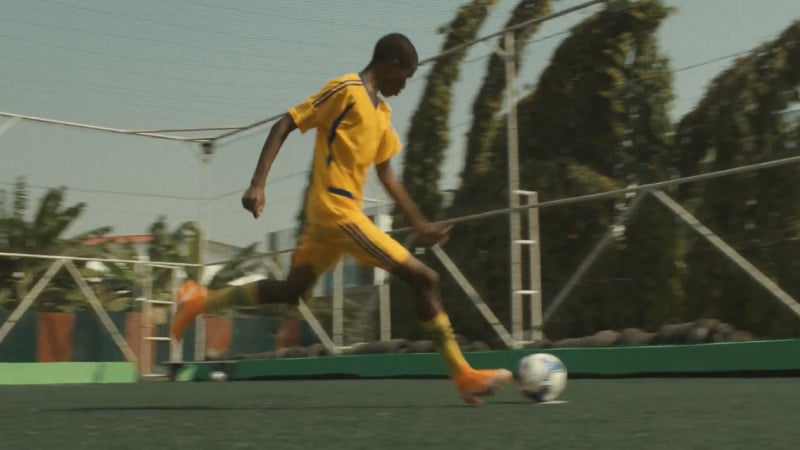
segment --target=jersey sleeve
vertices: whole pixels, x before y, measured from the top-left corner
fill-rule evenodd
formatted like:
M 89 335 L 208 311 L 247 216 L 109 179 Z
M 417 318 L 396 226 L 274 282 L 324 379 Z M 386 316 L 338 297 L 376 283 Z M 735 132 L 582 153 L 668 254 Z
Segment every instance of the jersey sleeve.
M 397 133 L 392 125 L 390 123 L 389 125 L 384 133 L 379 147 L 375 157 L 375 164 L 379 164 L 385 162 L 395 155 L 400 152 L 402 148 L 402 144 Z
M 288 112 L 297 126 L 299 130 L 303 133 L 310 129 L 316 128 L 322 124 L 329 124 L 346 106 L 349 94 L 348 87 L 361 85 L 360 81 L 352 80 L 333 80 L 329 82 L 318 92 L 309 97 L 304 101 L 290 108 Z

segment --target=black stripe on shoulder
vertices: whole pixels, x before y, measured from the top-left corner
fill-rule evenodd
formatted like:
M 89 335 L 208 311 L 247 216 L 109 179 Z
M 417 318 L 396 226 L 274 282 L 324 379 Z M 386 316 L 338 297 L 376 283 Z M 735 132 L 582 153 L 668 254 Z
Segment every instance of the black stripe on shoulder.
M 364 84 L 359 80 L 347 80 L 337 84 L 324 93 L 319 97 L 313 101 L 313 106 L 317 107 L 333 96 L 333 95 L 342 90 L 350 86 L 358 86 Z

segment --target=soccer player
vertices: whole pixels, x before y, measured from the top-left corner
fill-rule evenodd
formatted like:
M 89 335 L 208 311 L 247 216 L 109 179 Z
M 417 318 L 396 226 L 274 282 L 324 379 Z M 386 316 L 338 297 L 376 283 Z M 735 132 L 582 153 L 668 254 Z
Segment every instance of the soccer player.
M 180 341 L 186 328 L 196 316 L 236 306 L 276 303 L 296 303 L 314 284 L 320 275 L 334 266 L 346 251 L 360 263 L 381 267 L 410 285 L 416 294 L 418 315 L 426 332 L 430 334 L 447 365 L 449 374 L 462 398 L 469 404 L 480 404 L 479 396 L 487 395 L 511 381 L 513 375 L 507 369 L 477 370 L 472 368 L 461 353 L 448 317 L 440 300 L 438 274 L 415 257 L 402 245 L 378 228 L 361 210 L 362 192 L 368 170 L 374 163 L 378 178 L 413 227 L 417 237 L 427 246 L 445 243 L 451 226 L 427 222 L 391 169 L 390 158 L 401 150 L 400 140 L 390 121 L 391 108 L 380 98 L 398 95 L 416 70 L 418 62 L 417 52 L 408 37 L 392 32 L 376 42 L 371 62 L 359 73 L 350 73 L 331 80 L 318 92 L 290 109 L 271 129 L 262 149 L 249 186 L 241 199 L 243 206 L 257 218 L 262 214 L 265 202 L 264 190 L 268 173 L 284 141 L 293 130 L 316 130 L 312 174 L 304 208 L 305 222 L 297 247 L 293 254 L 290 272 L 285 280 L 262 280 L 248 284 L 211 291 L 193 281 L 187 282 L 178 293 L 179 306 L 170 329 L 172 338 Z

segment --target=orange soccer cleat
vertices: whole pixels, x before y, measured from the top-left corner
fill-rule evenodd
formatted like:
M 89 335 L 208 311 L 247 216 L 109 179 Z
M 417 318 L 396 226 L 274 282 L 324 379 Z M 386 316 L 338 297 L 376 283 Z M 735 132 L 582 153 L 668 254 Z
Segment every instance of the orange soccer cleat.
M 203 313 L 206 300 L 208 297 L 208 290 L 204 287 L 195 281 L 189 281 L 185 282 L 178 292 L 177 299 L 177 309 L 172 321 L 170 329 L 170 334 L 171 338 L 177 341 L 181 340 L 186 329 L 198 315 Z
M 505 369 L 477 370 L 470 368 L 466 368 L 451 377 L 462 398 L 467 404 L 474 405 L 479 405 L 482 403 L 479 397 L 491 395 L 496 391 L 504 387 L 513 380 L 513 373 Z

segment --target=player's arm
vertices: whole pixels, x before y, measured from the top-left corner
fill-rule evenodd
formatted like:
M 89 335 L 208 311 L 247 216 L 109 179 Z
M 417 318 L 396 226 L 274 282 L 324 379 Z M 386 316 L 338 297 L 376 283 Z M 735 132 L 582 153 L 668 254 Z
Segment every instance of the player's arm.
M 376 173 L 381 183 L 414 229 L 419 237 L 428 245 L 442 244 L 447 240 L 447 236 L 451 226 L 433 223 L 429 223 L 410 196 L 402 183 L 395 175 L 388 160 L 376 165 Z
M 251 186 L 255 186 L 263 189 L 265 185 L 266 179 L 272 165 L 285 140 L 291 132 L 297 128 L 292 118 L 289 114 L 285 114 L 282 118 L 273 125 L 263 146 L 261 152 L 256 168 L 250 182 Z
M 250 184 L 242 198 L 242 203 L 245 208 L 253 214 L 255 218 L 259 217 L 263 210 L 265 201 L 264 194 L 264 189 L 266 184 L 266 180 L 272 165 L 284 142 L 290 133 L 297 128 L 295 123 L 290 114 L 285 114 L 280 120 L 273 125 L 263 146 L 254 172 L 251 179 Z

